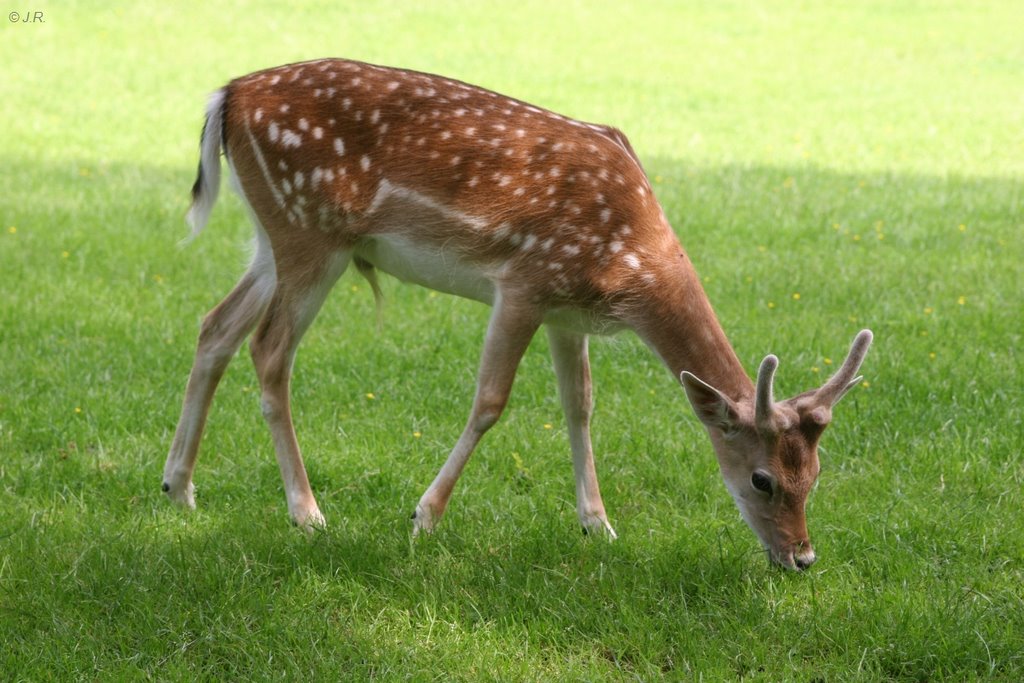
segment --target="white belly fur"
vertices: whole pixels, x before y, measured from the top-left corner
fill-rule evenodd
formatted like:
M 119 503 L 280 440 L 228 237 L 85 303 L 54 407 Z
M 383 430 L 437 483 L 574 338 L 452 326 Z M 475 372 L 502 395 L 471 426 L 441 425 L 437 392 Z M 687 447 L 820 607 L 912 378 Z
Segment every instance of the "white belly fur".
M 382 234 L 364 238 L 357 246 L 355 254 L 374 265 L 378 269 L 403 281 L 417 284 L 432 289 L 491 304 L 494 300 L 495 285 L 492 279 L 481 269 L 460 259 L 453 251 L 425 246 L 421 243 L 415 243 L 404 235 Z
M 412 238 L 416 231 L 408 229 L 408 222 L 440 225 L 471 230 L 486 227 L 482 219 L 461 213 L 410 189 L 398 186 L 382 178 L 377 194 L 368 211 L 373 226 L 355 244 L 354 256 L 362 258 L 380 270 L 404 281 L 493 305 L 495 298 L 501 264 L 473 264 L 460 257 L 455 250 Z M 546 323 L 584 333 L 611 334 L 624 327 L 619 321 L 596 315 L 590 311 L 567 307 L 556 307 L 545 312 L 544 319 Z

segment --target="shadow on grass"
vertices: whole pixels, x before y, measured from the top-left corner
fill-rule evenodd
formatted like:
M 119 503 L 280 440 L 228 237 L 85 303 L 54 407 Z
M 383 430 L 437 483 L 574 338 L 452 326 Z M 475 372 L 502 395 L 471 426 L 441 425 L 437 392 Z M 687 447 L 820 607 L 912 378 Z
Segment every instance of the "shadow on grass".
M 195 327 L 175 322 L 186 308 L 193 321 L 222 296 L 242 270 L 236 244 L 249 234 L 235 201 L 189 249 L 177 250 L 191 173 L 176 169 L 73 164 L 61 168 L 14 162 L 2 172 L 13 191 L 0 198 L 0 216 L 17 231 L 0 234 L 0 271 L 6 293 L 0 323 L 10 357 L 0 366 L 3 527 L 2 617 L 9 671 L 20 671 L 44 651 L 53 670 L 71 673 L 101 661 L 112 671 L 195 671 L 229 677 L 273 669 L 265 654 L 277 651 L 294 674 L 401 671 L 404 659 L 439 668 L 453 665 L 450 650 L 486 667 L 507 658 L 518 672 L 557 672 L 562 657 L 601 671 L 650 675 L 711 670 L 734 676 L 791 670 L 774 658 L 780 640 L 798 664 L 842 673 L 866 662 L 868 673 L 926 678 L 961 671 L 982 675 L 1021 665 L 1011 627 L 1020 622 L 1020 593 L 1000 592 L 998 609 L 975 602 L 928 603 L 929 598 L 961 596 L 961 589 L 921 579 L 903 596 L 900 585 L 864 586 L 857 570 L 835 561 L 854 588 L 820 574 L 796 577 L 770 569 L 741 525 L 681 529 L 607 543 L 577 538 L 571 512 L 543 506 L 502 518 L 474 512 L 432 537 L 409 544 L 403 496 L 379 490 L 312 541 L 282 528 L 280 502 L 268 504 L 273 490 L 252 496 L 267 514 L 253 514 L 239 495 L 183 521 L 155 491 L 167 430 L 176 418 L 179 395 L 164 395 L 184 382 Z M 873 384 L 890 388 L 835 428 L 880 452 L 903 452 L 913 440 L 886 419 L 911 412 L 921 435 L 944 429 L 952 405 L 967 422 L 1021 421 L 1021 398 L 1007 393 L 1004 377 L 1019 375 L 1020 331 L 1013 318 L 1021 287 L 1021 186 L 1018 180 L 841 173 L 815 168 L 697 167 L 657 158 L 647 164 L 657 194 L 703 277 L 707 291 L 748 368 L 769 348 L 783 356 L 780 384 L 798 390 L 817 378 L 810 370 L 842 352 L 856 328 L 873 326 L 878 340 L 870 360 Z M 959 443 L 984 448 L 991 467 L 1019 461 L 1019 434 L 964 432 Z M 443 454 L 430 463 L 378 462 L 391 481 L 429 481 Z M 68 408 L 67 393 L 87 385 L 95 421 L 85 424 Z M 640 490 L 660 476 L 654 460 L 637 465 L 627 486 Z M 60 456 L 69 443 L 97 457 L 84 465 Z M 516 507 L 512 492 L 498 491 L 491 511 Z M 679 510 L 655 508 L 644 513 L 680 522 Z M 410 393 L 431 391 L 430 383 L 410 376 Z M 917 558 L 903 556 L 902 576 L 921 567 Z M 895 500 L 885 470 L 874 485 Z M 971 567 L 965 560 L 951 572 L 961 581 Z M 331 355 L 326 341 L 303 353 Z M 157 276 L 175 282 L 174 291 L 157 287 Z M 977 487 L 995 490 L 995 472 Z M 886 547 L 886 538 L 874 538 L 861 545 Z M 818 599 L 818 583 L 828 583 L 828 596 Z M 267 529 L 240 528 L 266 520 Z

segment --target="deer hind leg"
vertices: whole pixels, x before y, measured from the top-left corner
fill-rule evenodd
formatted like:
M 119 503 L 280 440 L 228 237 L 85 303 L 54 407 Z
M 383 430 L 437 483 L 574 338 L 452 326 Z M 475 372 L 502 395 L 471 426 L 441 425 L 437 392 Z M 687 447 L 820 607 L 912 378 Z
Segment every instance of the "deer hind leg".
M 312 492 L 296 438 L 290 407 L 289 387 L 293 360 L 299 342 L 320 309 L 330 289 L 344 271 L 351 259 L 350 251 L 319 252 L 308 250 L 299 273 L 283 269 L 279 259 L 277 285 L 265 314 L 251 340 L 250 349 L 261 386 L 261 408 L 270 430 L 284 485 L 290 517 L 296 525 L 308 531 L 325 523 Z
M 588 341 L 586 335 L 555 328 L 548 324 L 547 329 L 554 366 L 558 381 L 559 393 L 567 423 L 573 460 L 577 502 L 577 513 L 584 532 L 605 534 L 612 539 L 616 538 L 616 534 L 608 521 L 598 485 L 590 436 L 590 422 L 593 408 L 592 387 L 588 351 Z
M 257 250 L 251 266 L 230 294 L 204 318 L 200 332 L 194 363 L 189 377 L 181 414 L 164 468 L 162 488 L 173 501 L 189 508 L 195 507 L 192 478 L 200 442 L 210 405 L 217 386 L 229 363 L 264 312 L 275 286 L 275 270 L 268 242 L 261 228 L 257 227 Z
M 484 433 L 497 422 L 507 402 L 518 365 L 541 321 L 541 312 L 533 305 L 511 293 L 498 291 L 486 334 L 478 375 L 476 394 L 467 424 L 445 463 L 420 500 L 413 515 L 415 535 L 421 531 L 432 531 L 444 512 L 454 487 L 465 465 Z

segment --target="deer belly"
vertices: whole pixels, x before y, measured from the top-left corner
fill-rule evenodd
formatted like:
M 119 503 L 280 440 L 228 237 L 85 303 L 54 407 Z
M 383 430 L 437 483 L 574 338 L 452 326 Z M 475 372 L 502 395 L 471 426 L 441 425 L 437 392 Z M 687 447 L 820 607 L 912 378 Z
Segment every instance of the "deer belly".
M 375 235 L 361 240 L 354 253 L 379 269 L 403 281 L 417 284 L 435 290 L 491 304 L 494 299 L 494 284 L 488 273 L 480 265 L 468 262 L 452 250 L 423 244 L 401 235 Z

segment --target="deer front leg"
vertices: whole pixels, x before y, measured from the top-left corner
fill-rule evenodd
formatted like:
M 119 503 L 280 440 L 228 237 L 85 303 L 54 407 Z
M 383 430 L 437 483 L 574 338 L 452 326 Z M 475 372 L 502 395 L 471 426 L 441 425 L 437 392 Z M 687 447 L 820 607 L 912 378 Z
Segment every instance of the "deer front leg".
M 541 321 L 541 312 L 524 298 L 498 291 L 485 338 L 474 401 L 467 425 L 442 468 L 421 498 L 413 515 L 415 533 L 432 531 L 444 512 L 454 487 L 466 463 L 484 433 L 497 422 L 507 402 L 518 365 Z
M 617 537 L 607 518 L 598 484 L 589 429 L 593 406 L 592 387 L 589 363 L 587 335 L 558 329 L 548 325 L 547 330 L 562 404 L 567 423 L 573 460 L 577 502 L 577 515 L 585 533 L 606 534 L 611 540 Z

